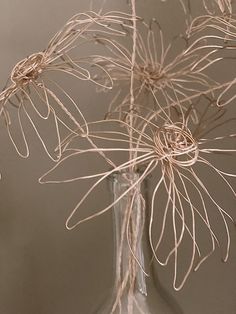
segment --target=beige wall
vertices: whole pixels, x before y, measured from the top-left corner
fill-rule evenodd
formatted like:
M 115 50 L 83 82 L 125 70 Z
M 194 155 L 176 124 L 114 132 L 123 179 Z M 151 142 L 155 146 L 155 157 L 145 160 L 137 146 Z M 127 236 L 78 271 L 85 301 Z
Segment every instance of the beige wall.
M 51 166 L 29 124 L 27 128 L 31 144 L 31 157 L 27 160 L 19 159 L 8 139 L 3 123 L 0 123 L 0 167 L 3 178 L 0 184 L 1 195 L 0 200 L 0 314 L 87 314 L 92 306 L 96 304 L 111 284 L 112 231 L 111 218 L 109 214 L 82 226 L 71 232 L 65 230 L 64 223 L 69 211 L 73 207 L 82 188 L 77 184 L 59 185 L 39 185 L 36 178 Z M 33 52 L 43 49 L 54 32 L 73 14 L 89 9 L 88 0 L 67 0 L 63 1 L 49 0 L 0 0 L 0 87 L 2 87 L 13 65 L 18 61 Z M 176 293 L 171 290 L 171 282 L 170 269 L 159 269 L 160 277 L 164 285 L 171 291 L 185 314 L 236 314 L 236 240 L 235 231 L 232 226 L 232 248 L 228 264 L 221 263 L 219 253 L 214 254 L 197 273 L 192 274 L 182 291 Z M 95 117 L 100 113 L 98 98 L 88 89 L 78 95 L 82 108 L 88 117 L 90 113 Z M 153 16 L 156 10 L 155 1 L 147 0 L 137 0 L 141 12 L 146 16 Z M 107 7 L 118 8 L 127 8 L 125 0 L 107 0 Z M 169 18 L 162 16 L 162 22 L 168 21 L 168 27 L 172 29 L 178 27 L 178 17 Z M 98 8 L 99 1 L 93 0 Z M 236 204 L 231 204 L 234 209 Z M 104 102 L 101 97 L 100 102 Z

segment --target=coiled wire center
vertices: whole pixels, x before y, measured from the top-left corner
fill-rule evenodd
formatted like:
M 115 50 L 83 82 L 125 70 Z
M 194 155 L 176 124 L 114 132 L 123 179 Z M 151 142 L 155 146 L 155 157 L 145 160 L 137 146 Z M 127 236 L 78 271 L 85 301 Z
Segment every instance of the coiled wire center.
M 30 81 L 37 79 L 39 75 L 42 71 L 44 66 L 44 54 L 42 53 L 35 53 L 17 63 L 13 69 L 12 71 L 11 78 L 12 82 L 18 85 L 24 85 L 28 83 Z
M 165 125 L 157 130 L 154 134 L 153 140 L 155 145 L 155 151 L 159 158 L 166 161 L 179 166 L 185 166 L 183 167 L 192 166 L 196 162 L 199 154 L 198 143 L 193 137 L 189 130 L 179 125 L 174 124 L 172 125 Z

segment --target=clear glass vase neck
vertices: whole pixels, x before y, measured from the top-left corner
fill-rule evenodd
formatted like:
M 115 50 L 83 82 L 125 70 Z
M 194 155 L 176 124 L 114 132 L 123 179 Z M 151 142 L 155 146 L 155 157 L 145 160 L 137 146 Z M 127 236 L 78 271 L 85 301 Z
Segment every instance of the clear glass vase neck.
M 140 174 L 137 172 L 128 172 L 124 173 L 115 173 L 110 179 L 112 190 L 114 206 L 113 209 L 114 248 L 114 283 L 112 292 L 104 304 L 94 313 L 99 314 L 182 314 L 176 303 L 156 281 L 157 279 L 154 275 L 152 269 L 150 268 L 151 252 L 148 240 L 148 236 L 146 220 L 147 212 L 147 205 L 141 189 L 141 185 L 139 182 Z

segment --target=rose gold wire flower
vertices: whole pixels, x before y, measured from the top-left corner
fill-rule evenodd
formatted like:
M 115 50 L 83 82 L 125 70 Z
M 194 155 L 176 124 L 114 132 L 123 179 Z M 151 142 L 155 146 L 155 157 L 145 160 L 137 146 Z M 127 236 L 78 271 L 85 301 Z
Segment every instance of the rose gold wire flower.
M 154 108 L 159 109 L 173 104 L 182 102 L 182 108 L 186 102 L 188 107 L 191 98 L 197 98 L 203 93 L 213 93 L 212 89 L 220 85 L 206 73 L 207 68 L 219 60 L 219 56 L 213 57 L 216 52 L 216 47 L 206 46 L 203 40 L 198 39 L 186 38 L 184 36 L 178 36 L 166 46 L 164 36 L 161 27 L 154 18 L 149 25 L 144 22 L 138 24 L 137 37 L 136 61 L 134 65 L 134 77 L 135 81 L 134 90 L 135 102 L 139 104 L 148 105 L 153 104 Z M 110 57 L 104 58 L 94 56 L 94 62 L 104 67 L 118 86 L 118 89 L 129 82 L 132 62 L 131 61 L 132 51 L 119 41 L 98 37 L 98 41 L 106 46 L 112 55 Z M 130 97 L 128 93 L 123 99 L 121 106 L 128 103 Z M 110 111 L 114 111 L 117 100 L 116 96 L 110 107 Z M 119 110 L 119 106 L 115 108 Z
M 225 156 L 236 152 L 236 148 L 224 147 L 225 139 L 234 139 L 236 134 L 216 134 L 212 137 L 208 136 L 211 132 L 220 129 L 225 131 L 226 123 L 235 122 L 235 118 L 225 118 L 225 110 L 217 108 L 212 100 L 204 98 L 205 103 L 209 101 L 207 105 L 195 108 L 191 106 L 187 112 L 183 113 L 174 107 L 168 119 L 165 111 L 151 112 L 147 118 L 138 115 L 136 119 L 141 121 L 132 128 L 132 145 L 130 149 L 130 125 L 114 118 L 107 121 L 94 122 L 89 126 L 105 127 L 105 130 L 90 131 L 90 136 L 93 141 L 102 141 L 109 144 L 102 147 L 97 144 L 97 148 L 77 149 L 76 142 L 78 136 L 73 135 L 64 141 L 62 150 L 67 155 L 40 178 L 40 183 L 56 183 L 95 179 L 95 182 L 82 197 L 67 219 L 66 224 L 67 229 L 71 230 L 82 223 L 104 214 L 129 193 L 137 194 L 136 188 L 150 175 L 154 186 L 152 192 L 150 205 L 149 232 L 149 238 L 154 258 L 163 266 L 168 264 L 173 256 L 174 262 L 174 272 L 173 287 L 177 290 L 181 289 L 193 269 L 197 270 L 202 263 L 214 252 L 217 246 L 223 246 L 224 241 L 219 233 L 217 236 L 212 221 L 216 215 L 218 224 L 222 223 L 225 229 L 225 234 L 227 238 L 224 256 L 224 262 L 228 259 L 230 244 L 230 236 L 228 220 L 233 221 L 233 219 L 224 207 L 221 200 L 211 190 L 207 179 L 202 180 L 201 166 L 205 173 L 206 169 L 216 176 L 214 186 L 223 184 L 235 199 L 236 193 L 229 179 L 235 177 L 236 174 L 221 169 L 216 165 L 214 157 Z M 139 178 L 117 199 L 104 208 L 96 210 L 94 213 L 73 223 L 75 214 L 83 208 L 88 198 L 92 197 L 97 188 L 112 174 L 118 171 L 125 172 L 133 171 L 142 168 Z M 57 170 L 63 170 L 64 165 L 72 158 L 87 158 L 91 154 L 103 153 L 108 156 L 112 152 L 115 158 L 117 153 L 128 154 L 132 151 L 132 160 L 127 155 L 123 162 L 119 162 L 111 169 L 99 173 L 80 176 L 76 175 L 61 179 L 57 179 Z M 191 250 L 190 259 L 181 280 L 179 278 L 179 254 L 187 238 L 191 241 Z M 198 241 L 199 234 L 205 231 L 208 235 L 207 239 L 211 247 L 208 252 L 202 253 L 201 245 Z M 160 253 L 160 247 L 172 233 L 173 241 L 166 257 Z M 198 116 L 198 123 L 191 118 L 193 108 Z M 111 124 L 121 126 L 121 128 L 109 128 Z M 160 226 L 156 226 L 156 220 L 161 222 Z M 127 230 L 129 227 L 129 221 L 127 221 Z
M 233 11 L 232 4 L 232 0 L 213 0 L 209 1 L 207 0 L 203 0 L 203 3 L 204 7 L 209 14 L 213 15 L 217 15 L 218 11 L 225 16 L 229 16 L 232 15 Z
M 215 40 L 215 45 L 218 39 L 218 44 L 220 43 L 225 45 L 218 48 L 223 48 L 228 46 L 233 45 L 235 37 L 235 19 L 233 15 L 227 18 L 221 15 L 214 15 L 206 14 L 198 16 L 193 19 L 187 30 L 188 36 L 199 34 L 200 32 L 204 32 L 201 38 L 200 36 L 198 41 L 203 40 L 206 42 L 210 40 Z M 211 30 L 211 32 L 207 32 L 207 30 Z
M 108 72 L 99 65 L 94 64 L 87 58 L 81 56 L 77 58 L 70 54 L 76 47 L 80 47 L 86 42 L 90 42 L 95 34 L 105 34 L 108 36 L 123 36 L 127 34 L 124 30 L 126 24 L 129 24 L 130 17 L 128 14 L 114 11 L 104 14 L 92 12 L 82 13 L 74 15 L 53 37 L 44 51 L 33 54 L 20 61 L 14 66 L 5 88 L 0 94 L 0 114 L 4 118 L 9 136 L 18 154 L 23 157 L 28 157 L 29 153 L 28 143 L 23 124 L 23 117 L 29 119 L 48 156 L 55 161 L 60 160 L 61 152 L 56 157 L 54 152 L 50 152 L 45 141 L 45 137 L 39 129 L 46 119 L 47 125 L 51 125 L 56 136 L 56 141 L 60 148 L 60 127 L 64 127 L 70 132 L 77 128 L 81 134 L 87 135 L 88 131 L 85 118 L 77 104 L 66 90 L 60 84 L 55 78 L 50 77 L 51 73 L 66 75 L 79 80 L 92 82 L 97 85 L 110 89 L 113 83 Z M 90 72 L 90 68 L 96 69 L 96 71 L 106 77 L 106 86 L 101 82 L 94 81 Z
M 235 43 L 236 37 L 236 21 L 234 15 L 213 15 L 208 12 L 209 14 L 195 17 L 190 24 L 186 32 L 187 36 L 193 40 L 190 46 L 191 51 L 194 46 L 197 53 L 198 45 L 204 49 L 209 50 L 209 56 L 211 56 L 211 62 L 208 64 L 212 67 L 216 62 L 218 66 L 214 72 L 214 68 L 211 68 L 212 74 L 211 76 L 213 80 L 218 81 L 216 85 L 204 93 L 209 95 L 212 91 L 216 100 L 216 104 L 220 107 L 227 105 L 232 104 L 235 98 L 235 83 L 236 83 L 234 71 L 230 71 L 230 67 L 224 78 L 224 81 L 220 80 L 219 71 L 221 64 L 223 71 L 226 60 L 231 60 L 232 64 L 235 60 L 235 54 L 234 52 L 236 47 Z M 196 98 L 193 94 L 191 99 Z

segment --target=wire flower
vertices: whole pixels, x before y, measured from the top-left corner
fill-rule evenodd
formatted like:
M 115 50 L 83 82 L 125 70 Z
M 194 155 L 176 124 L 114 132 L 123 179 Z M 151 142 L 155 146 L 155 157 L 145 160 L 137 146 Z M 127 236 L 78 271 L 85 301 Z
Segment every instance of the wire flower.
M 167 265 L 173 255 L 174 261 L 174 273 L 173 286 L 177 290 L 182 288 L 191 271 L 198 268 L 214 251 L 217 245 L 224 241 L 214 230 L 212 220 L 212 212 L 220 217 L 227 237 L 224 261 L 228 259 L 230 240 L 228 221 L 233 219 L 224 207 L 221 200 L 212 192 L 208 183 L 201 178 L 202 171 L 208 171 L 217 179 L 214 183 L 227 188 L 235 199 L 236 193 L 229 181 L 230 177 L 235 177 L 235 174 L 223 170 L 214 164 L 214 156 L 235 153 L 236 148 L 224 147 L 225 139 L 235 139 L 236 134 L 227 134 L 211 137 L 207 136 L 213 131 L 225 128 L 225 124 L 235 122 L 234 118 L 225 118 L 226 111 L 222 109 L 217 109 L 213 100 L 204 98 L 205 105 L 191 106 L 187 112 L 183 113 L 177 108 L 172 108 L 171 114 L 168 119 L 162 109 L 158 112 L 150 112 L 148 119 L 138 115 L 137 120 L 142 121 L 132 128 L 132 147 L 130 147 L 129 131 L 130 125 L 114 118 L 107 121 L 93 122 L 90 127 L 99 127 L 98 131 L 91 131 L 90 136 L 94 142 L 104 141 L 103 147 L 97 143 L 98 148 L 78 149 L 78 136 L 72 135 L 63 142 L 64 158 L 40 178 L 40 183 L 56 183 L 95 179 L 95 182 L 82 197 L 67 219 L 66 224 L 67 229 L 71 230 L 82 223 L 88 221 L 105 213 L 130 192 L 137 193 L 136 188 L 150 175 L 154 186 L 152 192 L 150 205 L 149 238 L 154 258 L 162 265 Z M 109 203 L 105 208 L 96 210 L 91 215 L 73 222 L 78 213 L 86 206 L 86 202 L 109 176 L 117 171 L 127 173 L 133 171 L 142 168 L 139 178 L 118 198 L 113 202 Z M 65 178 L 57 179 L 59 171 L 63 170 L 68 161 L 78 158 L 77 162 L 92 154 L 103 153 L 111 158 L 110 153 L 114 154 L 113 161 L 117 159 L 117 154 L 121 153 L 123 157 L 132 151 L 134 158 L 117 162 L 113 168 L 99 173 L 79 176 L 74 174 Z M 191 256 L 182 279 L 178 279 L 179 253 L 187 237 L 192 242 Z M 198 237 L 198 230 L 207 231 L 211 247 L 207 253 L 202 253 Z M 173 242 L 165 258 L 159 251 L 162 245 L 172 233 Z M 192 120 L 192 110 L 198 118 L 197 122 Z M 112 125 L 118 124 L 121 128 L 108 129 Z M 156 221 L 161 221 L 160 227 L 156 226 Z M 105 130 L 100 129 L 105 126 Z
M 127 13 L 113 12 L 109 12 L 103 15 L 100 13 L 88 12 L 74 15 L 53 37 L 44 51 L 35 53 L 18 62 L 14 67 L 5 88 L 0 94 L 0 115 L 4 118 L 9 136 L 15 148 L 20 156 L 24 157 L 28 157 L 29 153 L 29 148 L 22 120 L 24 115 L 30 121 L 48 156 L 55 161 L 59 160 L 61 153 L 54 157 L 54 152 L 50 152 L 40 130 L 40 125 L 46 120 L 48 125 L 52 127 L 55 134 L 57 143 L 60 148 L 60 126 L 66 127 L 70 132 L 77 128 L 80 132 L 86 135 L 88 131 L 85 118 L 83 114 L 76 103 L 66 90 L 50 75 L 53 73 L 61 74 L 73 77 L 79 80 L 92 82 L 98 85 L 108 89 L 112 88 L 113 82 L 108 72 L 100 66 L 92 63 L 88 58 L 71 55 L 72 50 L 83 45 L 87 42 L 91 42 L 94 35 L 100 33 L 112 36 L 126 36 L 125 27 L 130 27 L 130 17 Z M 94 81 L 90 72 L 92 68 L 106 76 L 106 86 L 101 82 Z
M 214 15 L 216 14 L 219 9 L 221 13 L 226 16 L 232 15 L 233 11 L 232 6 L 232 0 L 214 0 L 210 1 L 206 0 L 203 0 L 203 3 L 204 7 L 208 13 Z
M 236 23 L 234 16 L 216 15 L 207 14 L 205 15 L 195 17 L 190 24 L 186 32 L 188 38 L 192 38 L 193 42 L 190 46 L 195 46 L 195 51 L 198 51 L 198 44 L 203 49 L 209 50 L 209 56 L 211 56 L 210 66 L 221 63 L 220 67 L 216 67 L 216 71 L 211 67 L 211 79 L 219 82 L 203 94 L 209 94 L 213 92 L 214 97 L 217 99 L 216 104 L 222 107 L 231 104 L 235 98 L 235 94 L 234 90 L 236 81 L 234 71 L 229 70 L 225 74 L 224 81 L 220 80 L 219 69 L 224 69 L 226 59 L 233 62 L 236 58 L 234 53 L 235 49 L 236 33 L 235 29 Z M 197 95 L 192 94 L 191 100 L 196 98 Z
M 188 38 L 183 36 L 178 36 L 166 46 L 162 28 L 154 18 L 149 25 L 144 22 L 138 24 L 137 35 L 136 60 L 133 68 L 135 84 L 134 85 L 134 95 L 136 103 L 150 106 L 151 102 L 154 108 L 159 109 L 164 106 L 173 105 L 173 103 L 182 103 L 182 108 L 186 102 L 188 106 L 192 98 L 196 98 L 205 93 L 213 93 L 214 88 L 219 87 L 219 83 L 215 80 L 210 78 L 206 71 L 212 64 L 220 60 L 219 56 L 214 56 L 222 47 L 218 46 L 216 50 L 210 45 L 207 46 L 203 38 L 192 38 L 188 33 Z M 113 56 L 105 58 L 94 56 L 94 62 L 104 67 L 113 79 L 121 89 L 120 94 L 122 94 L 122 83 L 126 87 L 130 77 L 132 66 L 132 52 L 117 41 L 100 37 L 96 40 L 106 46 Z M 121 107 L 129 103 L 129 94 L 127 94 L 121 103 Z M 113 111 L 117 102 L 117 95 L 110 105 L 110 111 Z M 119 110 L 120 106 L 115 109 Z

